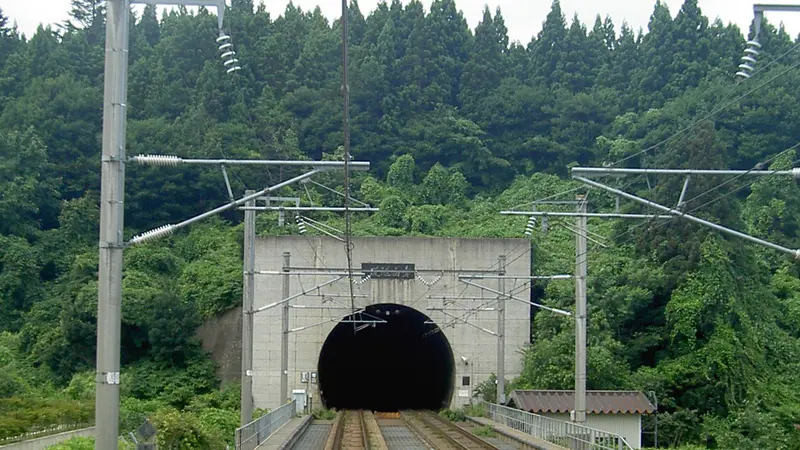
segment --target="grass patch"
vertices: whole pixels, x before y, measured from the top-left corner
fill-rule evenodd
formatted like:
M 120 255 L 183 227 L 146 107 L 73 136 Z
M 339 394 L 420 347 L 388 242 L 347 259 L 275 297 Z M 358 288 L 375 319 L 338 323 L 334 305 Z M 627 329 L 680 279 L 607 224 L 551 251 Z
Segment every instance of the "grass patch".
M 473 433 L 478 436 L 489 437 L 495 438 L 497 434 L 491 426 L 487 425 L 482 426 L 478 426 L 473 429 Z

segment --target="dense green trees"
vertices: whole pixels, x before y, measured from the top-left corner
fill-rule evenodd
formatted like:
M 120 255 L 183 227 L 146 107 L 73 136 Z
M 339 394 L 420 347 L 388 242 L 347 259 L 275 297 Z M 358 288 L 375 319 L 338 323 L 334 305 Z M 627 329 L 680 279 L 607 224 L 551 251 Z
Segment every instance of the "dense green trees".
M 540 32 L 527 43 L 509 42 L 503 12 L 486 8 L 479 26 L 471 31 L 454 0 L 435 0 L 427 12 L 421 2 L 392 0 L 364 17 L 353 0 L 350 13 L 352 130 L 353 156 L 372 162 L 373 171 L 355 176 L 354 191 L 382 211 L 353 224 L 357 234 L 519 237 L 525 220 L 500 217 L 497 212 L 578 186 L 563 179 L 570 164 L 597 165 L 625 159 L 624 165 L 714 168 L 793 167 L 795 152 L 770 160 L 800 137 L 800 52 L 785 31 L 763 24 L 762 72 L 745 84 L 732 81 L 745 38 L 737 27 L 707 20 L 695 0 L 686 0 L 674 18 L 664 2 L 656 1 L 646 34 L 602 18 L 566 18 L 555 0 Z M 592 230 L 606 237 L 608 249 L 594 248 L 589 255 L 589 388 L 643 389 L 659 397 L 661 443 L 693 443 L 714 448 L 799 448 L 800 436 L 791 426 L 800 422 L 800 270 L 782 256 L 677 220 L 664 223 L 589 222 Z M 51 416 L 78 401 L 77 411 L 90 410 L 96 335 L 96 286 L 104 11 L 102 0 L 73 0 L 72 19 L 56 30 L 40 27 L 33 36 L 22 37 L 0 10 L 0 396 L 10 399 L 0 409 L 20 429 L 41 424 L 14 417 L 13 405 L 35 410 L 53 398 Z M 215 46 L 216 18 L 203 8 L 194 16 L 182 8 L 158 17 L 155 8 L 146 7 L 131 29 L 127 154 L 161 153 L 191 157 L 296 159 L 341 157 L 340 23 L 290 4 L 276 19 L 251 0 L 234 0 L 226 17 L 243 71 L 226 75 Z M 150 245 L 126 250 L 123 310 L 123 429 L 130 429 L 147 414 L 174 430 L 162 445 L 220 446 L 236 422 L 236 389 L 216 393 L 212 366 L 192 337 L 200 321 L 235 306 L 241 297 L 241 230 L 234 212 Z M 767 177 L 749 185 L 748 180 L 692 179 L 685 207 L 699 215 L 794 248 L 800 247 L 798 187 L 784 179 Z M 128 164 L 126 191 L 126 236 L 180 220 L 227 201 L 221 173 L 213 169 L 144 167 Z M 572 382 L 573 327 L 570 321 L 535 311 L 531 346 L 524 353 L 525 372 L 510 386 L 569 389 Z M 571 272 L 574 236 L 554 220 L 548 230 L 533 233 L 534 267 L 539 274 Z M 619 180 L 620 185 L 666 204 L 674 204 L 683 181 L 669 176 Z M 264 186 L 296 174 L 294 170 L 230 170 L 234 191 Z M 538 301 L 568 309 L 572 304 L 572 286 L 562 281 L 534 286 Z M 297 186 L 284 192 L 329 203 L 339 201 L 333 193 Z M 258 233 L 294 234 L 294 227 L 276 228 L 273 214 L 258 219 Z M 612 207 L 613 198 L 592 192 L 592 208 Z M 321 214 L 313 217 L 338 226 L 341 217 Z

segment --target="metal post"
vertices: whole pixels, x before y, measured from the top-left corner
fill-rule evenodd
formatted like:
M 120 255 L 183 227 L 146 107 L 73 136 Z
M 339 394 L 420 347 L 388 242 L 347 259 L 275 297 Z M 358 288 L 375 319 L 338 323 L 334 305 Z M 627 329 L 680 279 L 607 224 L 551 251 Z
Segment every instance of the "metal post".
M 282 316 L 281 352 L 281 402 L 288 401 L 288 364 L 289 314 L 289 302 L 283 303 Z M 283 252 L 283 270 L 285 273 L 283 276 L 283 299 L 290 298 L 290 277 L 289 273 L 290 267 L 290 252 Z
M 498 304 L 498 340 L 497 363 L 498 367 L 497 390 L 497 404 L 505 404 L 505 336 L 505 295 L 499 295 Z M 501 277 L 506 273 L 506 256 L 501 254 L 498 258 L 498 269 L 500 277 L 498 280 L 498 290 L 503 294 L 505 294 L 505 278 Z
M 576 220 L 577 231 L 576 236 L 576 257 L 575 292 L 576 296 L 575 329 L 575 389 L 574 422 L 585 422 L 586 418 L 586 327 L 587 323 L 586 288 L 587 264 L 587 217 L 579 216 Z M 578 213 L 587 213 L 587 202 L 584 195 L 575 196 L 580 202 L 578 208 Z
M 252 382 L 253 330 L 254 283 L 255 261 L 255 227 L 256 211 L 246 209 L 244 221 L 244 272 L 242 342 L 241 406 L 240 419 L 242 427 L 251 422 L 253 409 Z M 246 203 L 250 206 L 255 205 L 255 199 L 251 199 Z M 254 190 L 247 190 L 246 195 L 254 194 Z
M 98 293 L 96 382 L 96 448 L 104 450 L 117 449 L 119 422 L 120 345 L 123 248 L 125 157 L 126 129 L 126 106 L 128 55 L 128 37 L 130 8 L 129 0 L 108 0 L 107 5 L 102 150 Z

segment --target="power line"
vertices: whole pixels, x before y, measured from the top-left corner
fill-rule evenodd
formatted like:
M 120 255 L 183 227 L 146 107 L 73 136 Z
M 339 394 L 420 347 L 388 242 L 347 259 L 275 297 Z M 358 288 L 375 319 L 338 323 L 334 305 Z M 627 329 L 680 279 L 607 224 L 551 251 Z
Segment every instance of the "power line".
M 767 85 L 800 65 L 800 60 L 787 68 L 775 76 L 769 79 L 757 86 L 732 100 L 713 110 L 695 122 L 663 140 L 653 145 L 610 164 L 610 166 L 614 166 L 646 153 L 661 146 L 695 128 L 703 122 L 746 97 Z M 782 57 L 789 54 L 787 51 Z M 766 65 L 762 70 L 767 68 Z
M 725 198 L 756 182 L 757 180 L 753 180 L 742 185 L 732 191 L 722 194 L 698 206 L 692 208 L 684 213 L 688 214 L 692 213 L 702 208 Z M 685 202 L 687 204 L 712 192 L 713 192 L 730 183 L 745 176 L 756 169 L 754 167 L 745 172 L 723 182 L 693 197 Z M 645 226 L 654 224 L 655 220 L 646 220 L 630 227 L 625 231 L 612 237 L 616 241 L 636 231 Z M 765 165 L 775 161 L 775 160 L 792 151 L 800 148 L 800 142 L 788 148 L 769 158 L 763 162 Z M 653 230 L 657 230 L 671 224 L 675 220 L 680 218 L 680 216 L 676 216 L 672 218 L 664 220 L 660 223 L 656 224 Z M 774 173 L 760 178 L 762 179 L 774 176 Z M 800 160 L 794 162 L 800 162 Z M 625 240 L 630 241 L 630 239 Z
M 348 74 L 348 9 L 347 0 L 342 0 L 342 85 L 343 107 L 344 161 L 344 194 L 345 238 L 345 248 L 347 263 L 349 291 L 350 295 L 352 314 L 356 313 L 353 286 L 352 251 L 353 249 L 350 210 L 350 181 L 349 177 L 350 149 L 349 93 Z M 357 324 L 353 322 L 354 333 L 357 333 Z

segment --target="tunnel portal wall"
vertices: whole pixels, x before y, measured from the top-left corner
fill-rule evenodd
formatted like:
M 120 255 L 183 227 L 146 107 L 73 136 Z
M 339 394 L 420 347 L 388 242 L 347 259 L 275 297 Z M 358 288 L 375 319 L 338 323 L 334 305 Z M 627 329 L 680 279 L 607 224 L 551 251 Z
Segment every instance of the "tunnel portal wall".
M 417 272 L 405 279 L 373 277 L 354 286 L 356 308 L 378 303 L 397 303 L 419 310 L 442 327 L 453 351 L 455 372 L 451 407 L 469 403 L 473 387 L 497 371 L 497 338 L 468 324 L 443 327 L 453 323 L 453 319 L 438 309 L 446 309 L 449 315 L 464 316 L 464 308 L 477 306 L 495 298 L 494 294 L 459 282 L 458 276 L 496 270 L 498 257 L 505 254 L 507 258 L 506 275 L 530 276 L 530 242 L 522 239 L 477 239 L 383 237 L 379 238 L 353 238 L 353 270 L 361 272 L 362 263 L 373 264 L 393 263 L 412 264 Z M 295 389 L 306 389 L 312 393 L 315 407 L 320 405 L 317 379 L 312 376 L 317 371 L 320 352 L 328 335 L 339 319 L 350 313 L 346 278 L 319 289 L 313 288 L 335 277 L 324 272 L 346 270 L 346 260 L 343 242 L 327 237 L 281 236 L 256 239 L 255 271 L 281 271 L 284 252 L 289 252 L 292 271 L 320 271 L 318 275 L 292 275 L 289 284 L 291 294 L 308 293 L 290 302 L 289 330 L 328 321 L 329 322 L 289 334 L 288 395 Z M 254 315 L 253 370 L 253 395 L 256 408 L 275 408 L 280 404 L 282 308 L 278 306 Z M 520 350 L 529 344 L 530 328 L 529 305 L 507 299 L 506 318 L 505 367 L 507 380 L 518 376 L 522 367 Z M 255 275 L 255 308 L 283 299 L 283 275 Z M 498 323 L 496 311 L 481 311 L 469 318 L 473 324 L 496 332 Z M 506 293 L 515 288 L 515 297 L 528 300 L 530 293 L 524 280 L 505 280 Z M 493 289 L 498 289 L 498 279 L 472 280 Z M 443 296 L 463 298 L 446 305 Z M 306 382 L 300 380 L 304 371 L 309 374 Z M 487 300 L 475 300 L 470 297 L 486 297 Z M 469 386 L 465 386 L 465 377 L 470 377 Z M 433 273 L 428 269 L 444 270 Z

